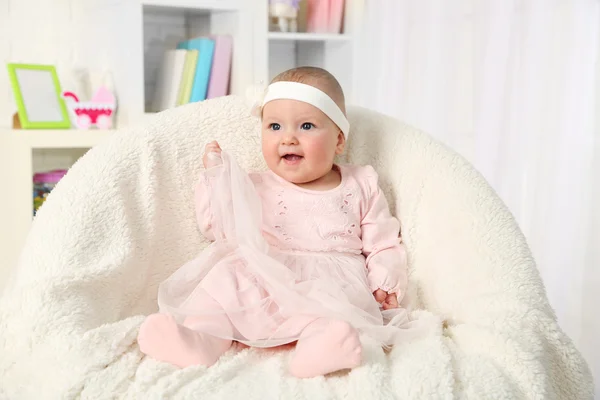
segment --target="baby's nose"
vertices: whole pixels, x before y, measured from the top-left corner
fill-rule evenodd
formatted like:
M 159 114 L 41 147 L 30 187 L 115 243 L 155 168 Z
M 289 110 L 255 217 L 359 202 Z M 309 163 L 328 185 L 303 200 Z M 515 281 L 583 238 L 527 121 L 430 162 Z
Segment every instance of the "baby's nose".
M 298 143 L 298 141 L 295 135 L 291 134 L 286 134 L 282 136 L 281 143 L 285 145 L 293 145 Z

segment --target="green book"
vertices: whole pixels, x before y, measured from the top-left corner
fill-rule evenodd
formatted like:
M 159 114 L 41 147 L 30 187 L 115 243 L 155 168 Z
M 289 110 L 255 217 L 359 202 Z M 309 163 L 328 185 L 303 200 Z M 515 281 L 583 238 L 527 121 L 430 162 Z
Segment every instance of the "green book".
M 183 73 L 178 95 L 177 102 L 177 106 L 189 103 L 191 95 L 194 82 L 194 78 L 199 54 L 199 50 L 188 50 L 186 54 Z

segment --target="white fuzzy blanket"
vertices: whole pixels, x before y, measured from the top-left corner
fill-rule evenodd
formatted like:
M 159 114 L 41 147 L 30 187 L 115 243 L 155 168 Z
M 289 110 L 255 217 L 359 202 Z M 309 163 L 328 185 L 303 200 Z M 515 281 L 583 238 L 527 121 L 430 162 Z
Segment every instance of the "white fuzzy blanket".
M 446 326 L 417 341 L 398 346 L 388 355 L 367 343 L 365 365 L 347 374 L 299 381 L 286 375 L 285 363 L 290 353 L 254 350 L 231 351 L 209 370 L 202 367 L 179 370 L 143 357 L 134 341 L 144 314 L 156 311 L 157 285 L 207 244 L 196 228 L 192 198 L 194 181 L 201 167 L 202 146 L 210 139 L 216 139 L 248 169 L 264 169 L 260 154 L 257 120 L 241 117 L 248 110 L 241 100 L 229 97 L 190 105 L 160 114 L 145 127 L 121 132 L 87 154 L 67 175 L 38 214 L 16 274 L 0 303 L 0 398 L 12 399 L 274 399 L 451 399 L 592 399 L 591 375 L 583 359 L 557 325 L 527 245 L 513 218 L 480 176 L 464 160 L 421 133 L 387 117 L 360 109 L 350 110 L 352 129 L 347 162 L 372 164 L 378 171 L 392 207 L 402 222 L 403 235 L 409 251 L 411 278 L 420 306 L 444 319 Z

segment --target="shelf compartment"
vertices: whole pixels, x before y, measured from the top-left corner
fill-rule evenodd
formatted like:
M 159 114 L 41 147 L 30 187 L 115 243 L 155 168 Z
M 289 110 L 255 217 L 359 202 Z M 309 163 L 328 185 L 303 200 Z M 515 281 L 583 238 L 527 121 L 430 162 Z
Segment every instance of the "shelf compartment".
M 323 68 L 329 71 L 337 78 L 349 102 L 353 98 L 352 89 L 353 75 L 352 66 L 353 44 L 352 40 L 324 40 L 325 37 L 334 36 L 341 36 L 350 37 L 343 35 L 328 35 L 296 34 L 291 37 L 289 33 L 281 34 L 277 33 L 277 38 L 282 37 L 283 39 L 272 39 L 275 33 L 269 33 L 268 53 L 268 59 L 269 81 L 282 71 L 301 66 L 310 66 Z M 306 40 L 293 40 L 294 37 L 310 38 Z
M 159 70 L 164 54 L 168 50 L 176 48 L 179 42 L 197 37 L 205 37 L 215 35 L 227 35 L 233 38 L 233 56 L 231 70 L 230 92 L 234 92 L 236 88 L 236 82 L 235 78 L 248 68 L 240 60 L 251 57 L 252 47 L 252 37 L 247 32 L 252 27 L 250 18 L 241 16 L 239 2 L 218 0 L 208 1 L 178 0 L 173 2 L 153 0 L 144 0 L 142 16 L 144 49 L 143 54 L 144 76 L 144 112 L 152 111 L 152 104 L 156 89 Z M 193 4 L 194 8 L 187 7 L 186 4 Z M 157 8 L 158 3 L 164 4 Z

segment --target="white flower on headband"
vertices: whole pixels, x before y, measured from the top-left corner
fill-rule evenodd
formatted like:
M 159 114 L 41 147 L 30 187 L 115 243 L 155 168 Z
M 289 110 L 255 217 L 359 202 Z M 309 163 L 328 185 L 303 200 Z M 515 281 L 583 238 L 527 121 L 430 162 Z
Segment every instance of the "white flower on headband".
M 255 117 L 260 118 L 262 110 L 262 105 L 267 92 L 268 87 L 262 84 L 254 85 L 247 88 L 246 93 L 246 100 L 250 108 L 251 115 Z

